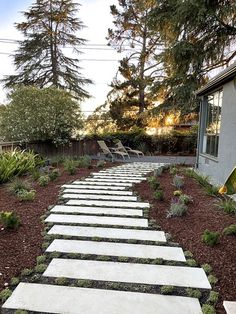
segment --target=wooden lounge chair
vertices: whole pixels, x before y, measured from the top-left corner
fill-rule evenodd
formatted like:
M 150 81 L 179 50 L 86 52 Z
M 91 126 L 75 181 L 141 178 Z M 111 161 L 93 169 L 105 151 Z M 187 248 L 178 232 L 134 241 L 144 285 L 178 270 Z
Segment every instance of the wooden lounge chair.
M 129 147 L 123 145 L 121 141 L 119 140 L 116 144 L 118 150 L 122 152 L 127 152 L 125 153 L 137 155 L 137 157 L 139 157 L 144 156 L 143 152 L 138 150 L 134 150 Z
M 126 158 L 124 157 L 130 158 L 129 154 L 127 152 L 121 151 L 115 148 L 112 148 L 108 147 L 104 141 L 97 141 L 98 144 L 104 155 L 112 158 L 112 160 L 115 156 L 116 155 L 123 158 L 124 159 Z

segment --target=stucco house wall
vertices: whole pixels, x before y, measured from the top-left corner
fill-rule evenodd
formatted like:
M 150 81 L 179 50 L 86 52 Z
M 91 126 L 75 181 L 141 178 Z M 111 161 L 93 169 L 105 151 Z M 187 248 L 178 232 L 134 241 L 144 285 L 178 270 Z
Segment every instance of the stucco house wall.
M 200 126 L 199 149 L 198 163 L 197 167 L 200 172 L 211 177 L 212 182 L 216 184 L 223 184 L 228 176 L 232 170 L 236 165 L 236 87 L 233 79 L 231 81 L 223 85 L 222 113 L 221 114 L 221 123 L 219 139 L 218 157 L 216 158 L 206 155 L 201 153 L 202 145 L 202 135 L 204 131 L 205 123 L 205 119 L 204 100 L 202 104 Z

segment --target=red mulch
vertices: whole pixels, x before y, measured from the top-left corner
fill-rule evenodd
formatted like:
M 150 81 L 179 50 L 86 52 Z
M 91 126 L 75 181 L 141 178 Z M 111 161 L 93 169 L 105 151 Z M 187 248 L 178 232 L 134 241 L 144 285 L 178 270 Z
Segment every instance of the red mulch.
M 91 169 L 79 169 L 75 175 L 69 175 L 61 168 L 61 176 L 57 178 L 54 182 L 50 182 L 47 187 L 41 187 L 37 184 L 33 182 L 33 187 L 36 191 L 36 196 L 34 201 L 26 202 L 21 202 L 14 196 L 9 193 L 6 184 L 0 186 L 0 211 L 15 211 L 20 218 L 21 222 L 20 228 L 16 231 L 10 231 L 5 229 L 0 224 L 0 290 L 9 282 L 11 278 L 19 275 L 24 268 L 33 268 L 36 264 L 36 257 L 42 253 L 41 247 L 43 240 L 41 233 L 43 227 L 40 218 L 45 212 L 49 205 L 57 204 L 59 190 L 61 186 L 67 182 L 87 176 L 91 173 L 102 169 L 95 167 Z M 106 167 L 113 166 L 115 165 L 107 162 Z
M 191 251 L 199 264 L 209 263 L 213 268 L 213 272 L 219 280 L 215 288 L 220 294 L 220 299 L 217 305 L 217 309 L 218 313 L 225 313 L 222 304 L 223 300 L 236 301 L 236 237 L 232 236 L 221 236 L 219 244 L 213 247 L 206 246 L 201 240 L 202 233 L 207 229 L 214 231 L 222 232 L 225 227 L 236 223 L 236 217 L 225 213 L 219 210 L 214 205 L 216 198 L 207 195 L 195 180 L 190 178 L 185 178 L 185 184 L 183 189 L 184 193 L 193 196 L 193 203 L 188 206 L 188 210 L 186 215 L 182 217 L 166 218 L 167 213 L 173 193 L 176 189 L 172 184 L 173 177 L 167 171 L 160 176 L 160 182 L 165 194 L 165 200 L 161 202 L 153 198 L 153 194 L 147 182 L 144 182 L 136 185 L 136 189 L 139 194 L 144 200 L 148 200 L 153 206 L 150 211 L 150 217 L 155 219 L 164 231 L 170 233 L 175 241 L 179 243 L 184 249 Z

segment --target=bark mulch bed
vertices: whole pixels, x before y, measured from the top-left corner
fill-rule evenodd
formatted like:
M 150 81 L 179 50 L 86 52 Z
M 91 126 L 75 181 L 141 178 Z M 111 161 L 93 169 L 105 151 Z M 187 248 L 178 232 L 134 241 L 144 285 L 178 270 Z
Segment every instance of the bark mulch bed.
M 44 187 L 40 187 L 37 183 L 32 183 L 33 187 L 36 191 L 36 196 L 34 201 L 21 202 L 14 196 L 10 194 L 7 188 L 7 184 L 0 186 L 0 211 L 15 211 L 20 218 L 21 224 L 18 230 L 14 231 L 5 230 L 0 223 L 0 291 L 9 283 L 11 278 L 19 275 L 24 268 L 33 268 L 36 264 L 36 257 L 42 254 L 41 246 L 43 241 L 41 234 L 43 227 L 40 218 L 45 212 L 49 205 L 57 204 L 59 190 L 63 184 L 73 180 L 88 176 L 92 172 L 102 170 L 95 167 L 88 169 L 80 168 L 75 175 L 69 175 L 61 168 L 61 175 L 54 182 L 50 182 L 48 186 Z M 106 168 L 115 165 L 111 163 L 107 163 Z
M 136 185 L 136 190 L 143 200 L 147 200 L 153 205 L 150 211 L 150 218 L 155 219 L 158 225 L 166 232 L 170 233 L 174 240 L 180 244 L 184 250 L 188 250 L 192 252 L 197 262 L 201 265 L 208 262 L 213 268 L 213 272 L 219 280 L 214 289 L 220 293 L 219 301 L 216 308 L 218 313 L 225 313 L 223 309 L 223 300 L 234 301 L 236 300 L 236 236 L 221 236 L 219 244 L 213 247 L 210 247 L 202 243 L 201 237 L 206 228 L 208 230 L 222 232 L 224 228 L 232 224 L 236 224 L 236 217 L 225 213 L 221 211 L 214 205 L 217 199 L 206 194 L 202 187 L 192 178 L 185 177 L 185 183 L 183 189 L 184 193 L 193 197 L 193 203 L 189 204 L 186 216 L 171 218 L 166 218 L 168 209 L 175 190 L 178 190 L 172 185 L 173 175 L 169 175 L 169 171 L 165 171 L 159 178 L 160 182 L 165 194 L 165 201 L 157 201 L 153 196 L 153 192 L 146 181 Z

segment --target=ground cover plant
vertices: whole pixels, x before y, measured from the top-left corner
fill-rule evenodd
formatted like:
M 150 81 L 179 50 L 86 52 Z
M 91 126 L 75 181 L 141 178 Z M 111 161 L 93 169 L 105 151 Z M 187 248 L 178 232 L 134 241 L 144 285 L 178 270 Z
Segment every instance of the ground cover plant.
M 49 205 L 57 204 L 58 200 L 58 195 L 63 184 L 88 176 L 91 172 L 99 170 L 95 162 L 92 163 L 93 169 L 83 168 L 76 168 L 76 171 L 74 175 L 69 175 L 59 160 L 56 164 L 56 166 L 61 175 L 54 180 L 49 182 L 47 186 L 40 186 L 37 181 L 33 180 L 32 175 L 24 176 L 20 185 L 25 187 L 29 182 L 30 188 L 36 191 L 35 197 L 33 200 L 26 202 L 22 202 L 9 191 L 9 184 L 0 184 L 0 207 L 6 216 L 6 212 L 15 212 L 11 215 L 16 215 L 20 222 L 18 230 L 13 228 L 9 229 L 3 221 L 0 222 L 0 246 L 1 250 L 0 259 L 0 267 L 1 271 L 0 282 L 0 291 L 4 288 L 4 284 L 9 284 L 12 277 L 17 278 L 24 268 L 27 273 L 32 273 L 32 269 L 38 264 L 43 264 L 43 257 L 36 261 L 37 256 L 42 256 L 43 230 L 43 225 L 40 218 L 45 212 Z M 117 165 L 107 162 L 103 167 L 108 167 Z M 42 266 L 37 268 L 37 270 L 42 271 Z M 7 222 L 10 227 L 12 223 Z
M 217 314 L 225 314 L 223 307 L 223 300 L 236 300 L 236 266 L 235 262 L 236 258 L 235 241 L 234 233 L 236 222 L 236 218 L 234 214 L 230 214 L 223 210 L 216 210 L 216 197 L 208 195 L 203 187 L 208 184 L 208 178 L 195 176 L 194 172 L 188 169 L 177 167 L 173 170 L 171 166 L 171 174 L 169 170 L 164 170 L 161 176 L 158 177 L 159 184 L 163 189 L 165 193 L 165 197 L 163 201 L 157 200 L 148 182 L 144 182 L 137 184 L 135 189 L 137 193 L 144 200 L 148 201 L 153 205 L 149 212 L 149 218 L 155 221 L 164 231 L 172 236 L 173 241 L 178 243 L 187 251 L 186 254 L 190 254 L 187 261 L 189 266 L 202 265 L 207 274 L 210 274 L 209 279 L 214 285 L 214 290 L 219 293 L 219 299 L 216 304 L 216 308 Z M 172 198 L 180 198 L 181 195 L 186 195 L 190 198 L 185 215 L 178 217 L 178 216 L 167 218 L 167 211 L 170 207 Z M 206 229 L 220 233 L 220 241 L 217 245 L 209 246 L 202 242 L 202 235 Z M 184 186 L 178 191 L 173 184 L 173 179 L 176 174 L 184 177 Z M 213 304 L 216 300 L 216 295 L 210 297 L 209 304 L 204 306 L 204 313 L 212 313 L 207 311 L 214 311 Z M 181 201 L 187 201 L 185 196 Z M 226 235 L 229 231 L 233 235 Z

